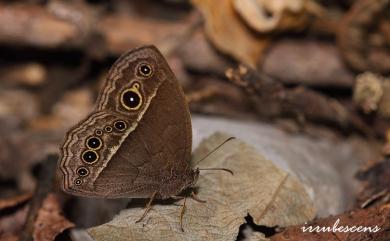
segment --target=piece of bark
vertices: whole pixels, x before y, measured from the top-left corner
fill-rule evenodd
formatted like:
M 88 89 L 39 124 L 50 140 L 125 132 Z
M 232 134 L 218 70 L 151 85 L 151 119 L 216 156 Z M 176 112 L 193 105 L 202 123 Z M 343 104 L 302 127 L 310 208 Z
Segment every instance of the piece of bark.
M 344 64 L 336 46 L 329 43 L 316 41 L 300 40 L 282 40 L 272 45 L 265 55 L 261 65 L 260 70 L 266 74 L 284 83 L 291 84 L 301 84 L 310 86 L 327 87 L 339 87 L 341 88 L 352 87 L 354 82 L 354 75 Z
M 361 71 L 373 71 L 383 73 L 388 73 L 390 70 L 390 42 L 387 38 L 387 34 L 380 30 L 382 21 L 387 21 L 389 10 L 390 12 L 390 1 L 386 0 L 359 0 L 354 2 L 353 6 L 343 18 L 340 24 L 337 40 L 341 53 L 347 63 L 356 70 Z
M 370 130 L 366 124 L 354 113 L 350 111 L 335 99 L 331 98 L 309 89 L 300 86 L 292 88 L 286 88 L 279 82 L 265 75 L 263 75 L 245 66 L 241 66 L 236 70 L 231 69 L 227 70 L 226 75 L 232 82 L 245 89 L 252 99 L 255 108 L 259 116 L 263 118 L 293 117 L 302 122 L 308 120 L 320 123 L 337 126 L 344 129 L 353 127 L 365 134 L 370 135 Z
M 319 219 L 307 224 L 290 227 L 284 231 L 271 237 L 271 241 L 299 241 L 303 240 L 318 241 L 326 240 L 331 241 L 348 241 L 352 240 L 367 241 L 385 241 L 390 240 L 390 231 L 389 233 L 390 225 L 390 205 L 385 205 L 367 209 L 353 210 L 337 216 L 324 219 Z M 315 232 L 303 231 L 302 227 L 308 228 L 309 226 L 316 227 L 325 228 L 329 227 L 329 231 Z M 372 231 L 361 232 L 356 231 L 359 226 L 366 227 L 370 227 Z M 354 231 L 344 231 L 347 226 L 351 228 L 355 226 Z M 335 229 L 333 232 L 333 226 Z
M 95 240 L 155 240 L 159 239 L 168 240 L 235 240 L 239 230 L 239 226 L 245 222 L 245 218 L 248 214 L 252 216 L 255 223 L 270 226 L 287 226 L 304 222 L 313 218 L 315 213 L 313 205 L 303 186 L 297 179 L 274 165 L 271 161 L 267 160 L 252 147 L 239 140 L 233 140 L 225 145 L 222 149 L 214 153 L 212 157 L 204 160 L 201 166 L 208 167 L 222 167 L 230 169 L 234 172 L 233 176 L 226 172 L 202 172 L 197 183 L 198 198 L 208 200 L 204 204 L 191 199 L 187 199 L 183 223 L 185 232 L 180 231 L 179 219 L 180 207 L 184 200 L 162 204 L 154 204 L 152 209 L 142 223 L 134 223 L 144 210 L 142 207 L 134 207 L 122 212 L 109 223 L 87 230 Z M 215 134 L 203 142 L 195 152 L 193 160 L 194 163 L 226 139 L 229 136 L 222 134 Z
M 256 66 L 268 44 L 269 37 L 257 34 L 247 27 L 238 14 L 235 12 L 232 0 L 223 0 L 219 1 L 207 0 L 193 0 L 192 3 L 203 15 L 205 19 L 205 30 L 207 35 L 210 40 L 219 51 L 232 57 L 239 62 L 246 64 L 254 68 Z

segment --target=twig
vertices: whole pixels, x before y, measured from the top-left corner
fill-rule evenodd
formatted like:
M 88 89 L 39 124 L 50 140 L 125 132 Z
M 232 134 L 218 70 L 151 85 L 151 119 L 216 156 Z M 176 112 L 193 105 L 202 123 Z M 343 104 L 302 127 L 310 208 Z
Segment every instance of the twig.
M 27 218 L 25 223 L 24 230 L 21 235 L 20 241 L 33 241 L 34 225 L 35 221 L 37 217 L 38 212 L 41 206 L 43 201 L 46 197 L 49 192 L 53 190 L 55 181 L 56 174 L 56 170 L 57 156 L 55 155 L 49 155 L 42 163 L 39 171 L 38 178 L 37 188 L 36 189 L 35 194 L 30 204 L 30 207 Z

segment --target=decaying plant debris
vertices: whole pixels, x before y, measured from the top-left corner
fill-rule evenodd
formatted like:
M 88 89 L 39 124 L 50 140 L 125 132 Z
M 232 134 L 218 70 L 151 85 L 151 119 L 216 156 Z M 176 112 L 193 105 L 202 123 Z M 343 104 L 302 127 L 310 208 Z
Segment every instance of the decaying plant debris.
M 390 0 L 327 1 L 313 0 L 190 0 L 186 1 L 164 0 L 124 1 L 61 0 L 35 1 L 20 0 L 0 2 L 0 241 L 23 240 L 118 240 L 389 240 L 390 97 Z M 233 169 L 234 173 L 203 171 L 195 190 L 206 203 L 199 203 L 187 197 L 183 232 L 179 229 L 179 215 L 184 200 L 170 200 L 156 203 L 143 223 L 134 223 L 144 207 L 144 200 L 101 200 L 72 197 L 60 191 L 55 170 L 56 154 L 65 132 L 89 113 L 109 68 L 118 56 L 132 48 L 147 44 L 156 45 L 164 54 L 185 92 L 194 120 L 194 162 L 227 137 L 219 134 L 210 136 L 218 128 L 227 133 L 237 133 L 240 138 L 229 143 L 201 163 L 201 167 L 221 167 Z M 332 226 L 338 218 L 342 225 L 380 226 L 382 231 L 375 233 L 301 232 L 304 225 Z M 330 183 L 336 183 L 338 192 L 345 190 L 344 195 L 333 195 L 319 201 Z M 281 160 L 302 157 L 302 162 L 295 163 L 300 169 Z M 320 159 L 312 154 L 314 150 L 324 154 Z M 317 173 L 334 180 L 320 184 L 324 176 Z M 310 163 L 305 171 L 300 171 L 303 163 Z M 271 141 L 257 141 L 262 138 L 275 138 Z M 283 135 L 275 134 L 275 129 L 282 131 Z M 317 208 L 329 206 L 326 212 Z M 198 147 L 201 138 L 208 138 Z

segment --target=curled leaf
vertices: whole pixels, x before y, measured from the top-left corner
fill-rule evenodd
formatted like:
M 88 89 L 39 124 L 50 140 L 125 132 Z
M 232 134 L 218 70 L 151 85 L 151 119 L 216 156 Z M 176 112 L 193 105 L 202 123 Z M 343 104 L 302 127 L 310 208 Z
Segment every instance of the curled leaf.
M 318 13 L 322 11 L 320 7 L 310 0 L 238 0 L 233 0 L 234 6 L 237 11 L 250 27 L 259 32 L 264 33 L 277 30 L 284 30 L 291 29 L 300 30 L 309 23 L 311 12 Z
M 268 37 L 259 35 L 255 33 L 246 26 L 234 9 L 232 0 L 221 0 L 217 1 L 213 0 L 192 0 L 192 2 L 202 13 L 206 21 L 205 26 L 206 33 L 210 40 L 215 46 L 220 51 L 231 56 L 240 62 L 244 63 L 252 67 L 255 67 L 267 45 L 268 45 Z

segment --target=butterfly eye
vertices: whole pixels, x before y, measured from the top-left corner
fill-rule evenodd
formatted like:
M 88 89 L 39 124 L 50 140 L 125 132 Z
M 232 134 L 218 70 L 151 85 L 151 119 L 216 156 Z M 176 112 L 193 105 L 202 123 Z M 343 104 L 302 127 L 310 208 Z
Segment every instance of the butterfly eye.
M 84 168 L 85 167 L 81 167 L 77 169 L 77 173 L 78 175 L 83 177 L 88 175 L 89 173 L 88 169 Z
M 140 94 L 137 89 L 133 88 L 129 89 L 126 89 L 126 90 L 122 92 L 121 98 L 121 102 L 124 107 L 129 110 L 136 110 L 141 106 L 142 102 L 142 98 Z
M 127 127 L 127 126 L 126 122 L 119 120 L 114 122 L 114 126 L 118 131 L 122 131 L 126 129 Z
M 91 164 L 97 161 L 99 157 L 97 153 L 96 152 L 91 150 L 89 150 L 85 151 L 82 155 L 82 160 L 88 164 Z
M 153 71 L 151 66 L 149 64 L 143 63 L 145 64 L 141 64 L 138 68 L 138 74 L 144 77 L 148 77 L 152 75 Z
M 102 140 L 101 142 L 100 138 L 95 137 L 92 137 L 88 138 L 88 139 L 86 143 L 87 147 L 94 150 L 99 149 L 102 145 Z

